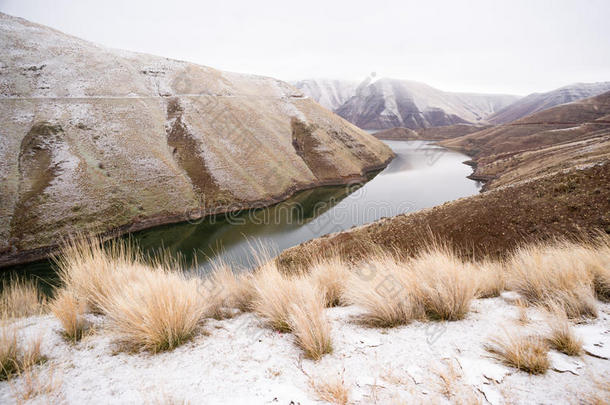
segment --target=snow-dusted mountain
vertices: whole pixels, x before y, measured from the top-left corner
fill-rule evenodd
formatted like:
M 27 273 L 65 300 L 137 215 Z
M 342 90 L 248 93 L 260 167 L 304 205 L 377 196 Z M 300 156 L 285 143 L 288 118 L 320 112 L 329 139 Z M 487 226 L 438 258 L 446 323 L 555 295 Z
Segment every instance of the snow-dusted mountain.
M 354 81 L 327 79 L 308 79 L 290 83 L 323 106 L 333 111 L 344 103 L 355 94 L 358 83 Z
M 557 105 L 563 104 L 591 97 L 610 91 L 610 82 L 599 82 L 597 83 L 577 83 L 562 87 L 552 91 L 544 93 L 533 93 L 513 103 L 488 117 L 488 121 L 494 124 L 502 124 L 510 122 L 537 112 L 548 109 Z
M 366 81 L 355 87 L 353 83 L 334 80 L 305 80 L 295 84 L 300 90 L 326 107 L 331 108 L 345 119 L 365 129 L 382 129 L 396 127 L 403 127 L 415 129 L 462 123 L 483 123 L 486 117 L 501 109 L 517 100 L 518 96 L 506 95 L 445 92 L 419 82 L 382 78 L 375 81 Z
M 288 84 L 272 78 L 224 72 L 205 66 L 149 55 L 106 48 L 22 19 L 0 13 L 0 206 L 0 265 L 40 257 L 65 236 L 76 231 L 98 232 L 139 229 L 223 211 L 278 201 L 297 190 L 364 177 L 365 172 L 383 167 L 392 157 L 392 151 L 380 141 L 307 98 Z

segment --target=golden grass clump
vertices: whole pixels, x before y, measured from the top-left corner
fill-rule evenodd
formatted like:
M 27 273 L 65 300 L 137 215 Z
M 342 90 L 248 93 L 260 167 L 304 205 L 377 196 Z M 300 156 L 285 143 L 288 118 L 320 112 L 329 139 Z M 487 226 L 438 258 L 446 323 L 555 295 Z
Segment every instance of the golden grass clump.
M 63 289 L 57 292 L 56 297 L 50 302 L 50 310 L 60 321 L 62 325 L 64 337 L 69 341 L 76 342 L 82 338 L 88 329 L 88 323 L 85 318 L 86 306 L 84 300 L 80 299 L 71 291 Z
M 0 294 L 0 314 L 6 317 L 13 318 L 25 317 L 40 314 L 43 312 L 46 302 L 46 300 L 39 290 L 35 281 L 19 277 L 13 277 L 9 280 L 3 280 L 2 285 L 2 291 Z
M 118 286 L 128 285 L 140 275 L 150 268 L 143 263 L 142 258 L 132 244 L 121 240 L 115 240 L 105 244 L 98 238 L 79 236 L 65 242 L 60 253 L 55 259 L 60 279 L 65 288 L 71 291 L 78 296 L 85 298 L 89 310 L 96 313 L 102 313 L 101 305 L 108 300 L 110 294 L 116 290 Z
M 556 305 L 548 315 L 548 321 L 550 329 L 549 333 L 547 337 L 547 341 L 552 348 L 565 354 L 571 356 L 579 356 L 583 351 L 583 342 L 581 338 L 576 335 L 569 321 L 567 316 L 560 306 Z
M 393 327 L 410 323 L 412 320 L 423 318 L 423 309 L 415 294 L 414 288 L 416 281 L 415 274 L 403 263 L 390 253 L 377 252 L 375 257 L 370 258 L 368 262 L 361 263 L 359 267 L 354 269 L 348 280 L 344 295 L 346 302 L 350 304 L 360 306 L 366 311 L 362 317 L 362 322 L 375 327 Z
M 420 254 L 412 261 L 411 265 L 416 275 L 416 283 L 415 288 L 418 301 L 422 303 L 427 317 L 432 320 L 444 320 L 453 321 L 463 319 L 469 310 L 471 302 L 475 298 L 476 288 L 475 279 L 469 267 L 465 264 L 448 248 L 441 246 L 436 246 Z
M 324 292 L 324 299 L 326 307 L 331 307 L 343 305 L 345 301 L 343 297 L 350 274 L 349 265 L 337 255 L 327 258 L 321 258 L 311 262 L 309 269 L 309 276 L 315 285 L 319 290 Z
M 7 320 L 2 318 L 0 328 L 0 381 L 11 379 L 14 375 L 26 372 L 36 365 L 46 361 L 46 357 L 42 355 L 41 350 L 42 339 L 40 336 L 30 340 L 26 345 L 19 339 L 17 329 L 12 325 L 7 324 Z
M 543 243 L 536 245 L 526 245 L 517 249 L 509 260 L 508 267 L 509 279 L 508 284 L 510 288 L 520 293 L 529 304 L 547 306 L 559 303 L 569 318 L 586 317 L 597 317 L 597 308 L 593 286 L 593 277 L 590 266 L 591 250 L 576 244 L 562 242 L 552 245 Z
M 236 308 L 244 312 L 251 310 L 254 297 L 254 290 L 251 284 L 251 274 L 245 272 L 237 275 L 225 262 L 219 260 L 212 263 L 211 271 L 209 276 L 203 279 L 201 291 L 205 296 L 208 302 L 209 312 L 209 316 L 217 319 L 221 319 L 232 316 L 231 309 Z
M 154 352 L 172 349 L 191 338 L 197 331 L 201 321 L 210 310 L 211 306 L 206 299 L 207 295 L 200 279 L 187 278 L 182 271 L 181 263 L 166 255 L 147 259 L 128 241 L 117 240 L 106 244 L 95 238 L 77 238 L 67 242 L 56 261 L 59 267 L 59 273 L 64 286 L 73 296 L 64 295 L 56 304 L 56 312 L 65 318 L 69 327 L 75 323 L 70 314 L 78 314 L 80 302 L 75 301 L 74 297 L 83 297 L 89 310 L 106 315 L 111 328 L 119 337 L 124 347 L 133 350 L 145 349 Z
M 500 361 L 507 365 L 532 374 L 542 374 L 546 372 L 550 366 L 550 362 L 548 358 L 548 346 L 543 339 L 533 336 L 519 336 L 507 333 L 502 337 L 496 337 L 491 339 L 490 343 L 486 344 L 485 349 Z
M 310 378 L 309 383 L 318 399 L 335 405 L 347 405 L 350 400 L 350 389 L 346 384 L 343 378 L 334 377 L 336 378 L 324 379 L 321 381 L 316 381 Z
M 476 284 L 476 291 L 475 296 L 478 298 L 487 298 L 498 297 L 505 288 L 505 270 L 502 262 L 487 260 L 482 260 L 484 261 L 473 263 L 469 263 L 468 266 L 472 272 L 472 276 Z
M 610 235 L 605 234 L 597 238 L 593 243 L 586 247 L 585 257 L 587 258 L 587 266 L 593 277 L 593 286 L 598 299 L 606 302 L 610 302 Z
M 274 262 L 269 261 L 257 269 L 252 279 L 251 284 L 254 294 L 252 305 L 254 312 L 265 319 L 271 328 L 281 332 L 290 332 L 291 328 L 289 311 L 293 302 L 300 292 L 299 289 L 302 284 L 295 282 L 299 278 L 289 276 L 280 272 Z
M 309 283 L 305 280 L 300 280 L 296 283 L 301 285 L 298 298 L 289 306 L 289 322 L 290 328 L 296 339 L 298 346 L 302 348 L 306 357 L 314 360 L 318 360 L 325 354 L 332 353 L 331 326 L 325 314 L 325 305 L 324 294 L 317 288 Z
M 476 287 L 470 266 L 463 263 L 451 250 L 441 246 L 434 246 L 412 259 L 401 259 L 390 253 L 377 252 L 375 256 L 355 270 L 349 280 L 345 295 L 348 302 L 363 307 L 366 311 L 363 320 L 372 326 L 391 327 L 408 323 L 414 320 L 448 320 L 452 321 L 461 319 L 468 313 L 471 301 L 475 296 Z
M 181 273 L 160 269 L 153 269 L 140 274 L 138 278 L 125 285 L 117 286 L 100 304 L 100 308 L 110 321 L 110 327 L 120 338 L 127 348 L 148 350 L 152 352 L 156 352 L 173 349 L 192 338 L 197 331 L 203 318 L 209 309 L 200 291 L 200 281 L 196 279 L 189 279 Z
M 16 329 L 7 325 L 2 325 L 0 328 L 0 382 L 9 378 L 18 371 L 19 365 L 19 360 L 21 349 L 18 343 L 18 338 Z

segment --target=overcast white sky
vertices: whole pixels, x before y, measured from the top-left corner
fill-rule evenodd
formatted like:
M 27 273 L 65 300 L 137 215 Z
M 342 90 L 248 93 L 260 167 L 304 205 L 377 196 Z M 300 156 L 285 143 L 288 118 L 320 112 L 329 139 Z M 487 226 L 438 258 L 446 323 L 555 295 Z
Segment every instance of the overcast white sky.
M 0 0 L 0 11 L 25 18 L 104 45 L 186 60 L 226 70 L 267 75 L 287 80 L 315 77 L 340 78 L 362 80 L 372 71 L 382 76 L 421 81 L 444 90 L 525 94 L 536 91 L 546 91 L 574 82 L 610 81 L 610 0 L 592 0 L 428 1 L 330 1 L 262 1 L 208 1 L 46 0 Z

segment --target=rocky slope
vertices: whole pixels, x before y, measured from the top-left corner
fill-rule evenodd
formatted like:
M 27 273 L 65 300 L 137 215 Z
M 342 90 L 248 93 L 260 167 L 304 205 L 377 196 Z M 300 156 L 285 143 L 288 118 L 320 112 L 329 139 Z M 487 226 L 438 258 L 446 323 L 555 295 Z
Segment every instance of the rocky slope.
M 358 83 L 354 81 L 326 79 L 308 79 L 290 83 L 295 87 L 303 92 L 307 96 L 312 98 L 325 107 L 333 111 L 339 107 L 355 94 Z
M 356 87 L 351 97 L 333 109 L 341 116 L 362 128 L 369 129 L 384 129 L 396 127 L 415 129 L 460 123 L 478 123 L 494 112 L 517 100 L 518 96 L 485 94 L 457 93 L 444 92 L 422 83 L 385 78 L 373 81 L 366 80 Z M 330 106 L 337 104 L 339 97 L 334 97 L 337 102 L 329 103 L 327 94 L 340 94 L 345 98 L 351 84 L 338 82 L 333 87 L 329 85 L 332 91 L 322 92 L 316 87 L 299 85 L 305 94 Z
M 379 141 L 327 110 L 286 83 L 274 79 L 223 72 L 207 67 L 160 57 L 108 49 L 24 20 L 0 13 L 0 123 L 0 265 L 42 257 L 63 236 L 74 231 L 135 230 L 158 224 L 277 201 L 298 190 L 322 184 L 339 183 L 362 177 L 365 172 L 383 167 L 392 157 L 392 152 Z
M 568 103 L 601 94 L 610 90 L 610 82 L 602 82 L 598 83 L 578 83 L 570 85 L 545 93 L 534 93 L 520 99 L 489 116 L 488 121 L 494 124 L 504 124 L 524 117 L 534 113 L 548 109 L 561 104 Z

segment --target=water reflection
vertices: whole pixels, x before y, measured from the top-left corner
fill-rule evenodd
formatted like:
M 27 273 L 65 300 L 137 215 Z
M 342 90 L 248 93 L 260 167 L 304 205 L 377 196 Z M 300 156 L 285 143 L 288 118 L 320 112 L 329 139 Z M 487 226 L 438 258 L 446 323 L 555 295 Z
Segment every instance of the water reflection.
M 238 216 L 228 218 L 222 215 L 196 225 L 188 224 L 173 225 L 140 232 L 134 236 L 147 249 L 154 249 L 162 244 L 172 252 L 181 252 L 189 259 L 196 258 L 204 268 L 208 258 L 221 257 L 231 263 L 248 266 L 251 259 L 251 245 L 246 238 L 255 239 L 263 244 L 273 246 L 280 251 L 313 238 L 380 219 L 437 205 L 447 201 L 477 193 L 479 188 L 477 183 L 466 178 L 472 169 L 461 163 L 469 158 L 465 155 L 425 142 L 385 141 L 396 152 L 396 158 L 379 174 L 361 187 L 326 187 L 305 191 L 288 200 L 273 207 L 245 212 Z
M 385 169 L 365 184 L 336 187 L 322 187 L 301 192 L 286 201 L 271 207 L 206 218 L 199 223 L 185 223 L 163 226 L 138 232 L 131 235 L 145 251 L 153 252 L 163 248 L 174 254 L 182 254 L 188 262 L 195 260 L 205 269 L 209 258 L 220 257 L 235 265 L 249 266 L 251 246 L 247 238 L 275 248 L 280 251 L 310 239 L 374 221 L 379 219 L 434 206 L 458 198 L 475 194 L 479 191 L 480 184 L 466 178 L 472 168 L 461 163 L 469 158 L 465 155 L 436 146 L 428 142 L 414 141 L 384 141 L 394 150 L 396 157 Z M 21 266 L 17 271 L 39 274 L 46 279 L 51 279 L 48 263 Z

